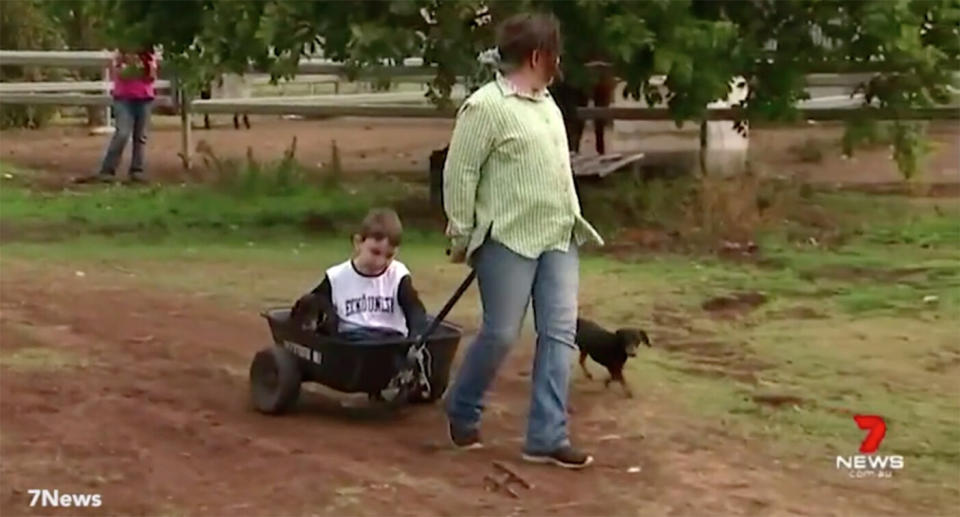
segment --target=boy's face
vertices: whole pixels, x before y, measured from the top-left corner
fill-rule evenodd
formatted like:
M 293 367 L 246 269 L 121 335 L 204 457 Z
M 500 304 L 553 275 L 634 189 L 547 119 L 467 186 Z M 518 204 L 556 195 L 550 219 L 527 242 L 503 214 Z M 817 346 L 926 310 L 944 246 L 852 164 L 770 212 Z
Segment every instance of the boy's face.
M 383 272 L 395 257 L 397 251 L 397 247 L 392 245 L 387 238 L 379 239 L 369 237 L 365 239 L 358 235 L 354 235 L 354 241 L 355 255 L 354 260 L 354 264 L 361 273 L 373 275 Z

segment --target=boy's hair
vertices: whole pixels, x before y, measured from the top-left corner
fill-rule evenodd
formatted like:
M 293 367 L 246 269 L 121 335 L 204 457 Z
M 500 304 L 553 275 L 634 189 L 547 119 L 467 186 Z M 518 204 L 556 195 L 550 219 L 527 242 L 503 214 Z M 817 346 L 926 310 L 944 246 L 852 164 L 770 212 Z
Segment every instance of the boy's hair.
M 558 19 L 553 14 L 539 13 L 520 13 L 512 16 L 505 20 L 498 26 L 496 39 L 501 58 L 503 62 L 512 66 L 518 66 L 528 59 L 535 50 L 546 52 L 559 56 L 561 52 L 561 37 Z
M 387 239 L 390 244 L 396 247 L 400 245 L 403 231 L 401 222 L 399 216 L 394 210 L 387 208 L 371 209 L 361 223 L 359 234 L 362 240 L 369 238 L 377 240 Z

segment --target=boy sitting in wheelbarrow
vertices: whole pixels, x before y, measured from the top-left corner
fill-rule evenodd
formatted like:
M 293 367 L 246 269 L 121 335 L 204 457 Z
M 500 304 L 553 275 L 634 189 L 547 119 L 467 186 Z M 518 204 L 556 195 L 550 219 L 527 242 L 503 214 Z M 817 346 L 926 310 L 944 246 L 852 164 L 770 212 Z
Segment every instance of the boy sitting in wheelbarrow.
M 328 269 L 322 282 L 296 302 L 292 310 L 275 309 L 262 313 L 269 323 L 274 346 L 258 351 L 250 367 L 251 391 L 254 405 L 259 411 L 270 414 L 281 414 L 296 402 L 302 382 L 316 382 L 345 393 L 366 393 L 372 402 L 383 402 L 392 407 L 396 404 L 434 402 L 443 394 L 448 383 L 450 369 L 461 335 L 457 326 L 442 323 L 445 317 L 476 277 L 472 271 L 436 316 L 428 317 L 413 285 L 409 271 L 395 256 L 401 240 L 402 228 L 397 214 L 390 210 L 373 210 L 367 215 L 353 239 L 354 251 L 351 259 Z
M 369 212 L 362 222 L 358 233 L 353 236 L 354 252 L 352 258 L 328 269 L 322 282 L 296 302 L 291 313 L 291 318 L 302 325 L 316 323 L 318 332 L 350 341 L 364 341 L 388 338 L 419 337 L 426 328 L 427 318 L 424 306 L 413 284 L 410 272 L 406 266 L 395 258 L 402 239 L 402 225 L 395 211 L 388 209 L 374 209 Z

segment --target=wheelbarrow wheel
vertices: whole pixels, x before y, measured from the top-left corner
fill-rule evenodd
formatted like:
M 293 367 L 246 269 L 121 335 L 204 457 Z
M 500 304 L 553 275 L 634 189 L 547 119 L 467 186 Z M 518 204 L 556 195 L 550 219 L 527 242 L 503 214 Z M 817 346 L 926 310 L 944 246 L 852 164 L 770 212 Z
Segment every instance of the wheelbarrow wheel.
M 262 413 L 271 414 L 282 414 L 297 402 L 299 396 L 302 376 L 296 357 L 289 351 L 279 346 L 274 346 L 257 352 L 251 364 L 250 371 L 251 397 L 255 408 Z

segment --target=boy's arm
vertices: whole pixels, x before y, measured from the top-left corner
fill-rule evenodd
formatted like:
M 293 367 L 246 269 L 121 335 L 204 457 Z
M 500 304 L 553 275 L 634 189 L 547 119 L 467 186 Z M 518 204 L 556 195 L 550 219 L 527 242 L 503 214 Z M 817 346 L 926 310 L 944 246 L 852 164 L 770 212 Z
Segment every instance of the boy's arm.
M 426 329 L 426 311 L 417 291 L 413 286 L 411 275 L 406 275 L 401 281 L 398 288 L 398 299 L 400 306 L 403 311 L 407 321 L 408 331 L 408 337 L 420 336 Z
M 329 277 L 325 275 L 321 283 L 316 286 L 312 291 L 311 289 L 311 294 L 315 294 L 320 295 L 324 297 L 332 303 L 332 296 L 331 285 L 329 279 Z

